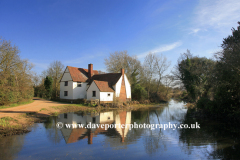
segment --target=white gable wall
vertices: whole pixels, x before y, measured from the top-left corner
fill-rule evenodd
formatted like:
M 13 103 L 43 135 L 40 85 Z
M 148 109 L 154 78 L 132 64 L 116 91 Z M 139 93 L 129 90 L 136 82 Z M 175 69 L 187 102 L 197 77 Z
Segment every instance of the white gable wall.
M 131 87 L 129 82 L 125 74 L 124 78 L 126 91 L 126 96 L 127 98 L 131 98 Z
M 69 71 L 67 67 L 66 70 L 64 72 L 63 76 L 61 80 L 61 82 L 64 81 L 72 81 L 72 79 Z
M 87 98 L 86 95 L 87 97 L 86 93 L 87 87 L 87 83 L 80 83 L 82 84 L 81 87 L 77 87 L 77 82 L 73 82 L 73 99 L 86 99 Z
M 95 99 L 99 99 L 100 101 L 100 92 L 95 82 L 93 81 L 89 87 L 87 91 L 87 100 Z M 92 91 L 96 91 L 96 97 L 92 97 Z
M 60 85 L 60 98 L 63 99 L 73 99 L 73 82 L 68 69 L 67 67 L 66 69 L 61 80 Z M 64 91 L 68 91 L 68 96 L 64 96 Z M 65 81 L 68 81 L 68 86 L 65 86 Z
M 113 94 L 114 96 L 113 92 L 100 92 L 100 100 L 101 102 L 106 101 L 113 101 Z M 110 96 L 107 95 L 110 94 Z
M 73 88 L 72 90 L 73 86 L 73 81 L 68 81 L 68 86 L 64 86 L 65 84 L 65 82 L 60 82 L 60 98 L 63 99 L 73 99 Z M 68 91 L 68 96 L 64 96 L 64 91 Z
M 115 89 L 115 93 L 116 97 L 119 97 L 120 93 L 121 86 L 122 80 L 122 75 L 116 84 L 114 88 Z
M 127 98 L 131 98 L 131 87 L 126 75 L 125 74 L 124 79 L 126 91 L 126 96 Z M 120 93 L 121 86 L 122 80 L 122 75 L 114 87 L 115 91 L 116 97 L 119 97 Z

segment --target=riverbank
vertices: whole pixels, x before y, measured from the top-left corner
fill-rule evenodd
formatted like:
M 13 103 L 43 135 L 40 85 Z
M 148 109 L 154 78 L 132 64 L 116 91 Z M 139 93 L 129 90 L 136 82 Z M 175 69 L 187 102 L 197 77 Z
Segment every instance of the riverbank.
M 7 136 L 11 135 L 24 133 L 29 132 L 28 127 L 35 123 L 40 122 L 42 121 L 44 117 L 55 116 L 62 113 L 81 111 L 92 112 L 99 112 L 102 110 L 112 110 L 117 109 L 132 110 L 136 110 L 142 108 L 147 108 L 156 106 L 158 104 L 137 104 L 125 106 L 122 106 L 118 108 L 112 108 L 109 106 L 105 107 L 101 106 L 93 107 L 82 104 L 72 104 L 47 100 L 38 98 L 34 98 L 32 103 L 15 107 L 0 109 L 0 136 Z
M 31 99 L 32 100 L 26 99 L 28 100 L 24 100 L 20 102 L 11 104 L 9 105 L 0 106 L 0 109 L 4 109 L 8 108 L 15 107 L 23 105 L 29 104 L 35 101 Z

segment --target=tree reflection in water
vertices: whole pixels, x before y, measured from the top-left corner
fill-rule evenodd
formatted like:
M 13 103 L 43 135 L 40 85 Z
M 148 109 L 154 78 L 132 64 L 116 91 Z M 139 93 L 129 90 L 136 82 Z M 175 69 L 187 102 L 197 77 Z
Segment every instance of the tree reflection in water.
M 140 158 L 141 159 L 156 159 L 160 158 L 167 159 L 239 159 L 240 155 L 240 139 L 238 127 L 231 127 L 227 124 L 221 124 L 218 122 L 194 119 L 185 107 L 183 103 L 170 101 L 170 103 L 152 108 L 133 111 L 116 110 L 97 113 L 77 112 L 79 113 L 67 113 L 54 117 L 49 117 L 44 124 L 37 124 L 32 127 L 32 132 L 22 135 L 18 135 L 4 138 L 0 140 L 0 159 L 13 159 L 18 158 L 22 159 L 31 157 L 33 159 L 50 159 L 61 158 L 71 154 L 71 158 L 79 159 L 79 157 L 88 159 L 89 157 L 107 159 L 117 158 L 122 159 L 123 154 L 128 159 Z M 149 128 L 108 128 L 107 130 L 98 128 L 86 129 L 65 129 L 67 128 L 57 129 L 56 126 L 57 122 L 80 124 L 86 125 L 90 122 L 96 124 L 134 124 L 134 122 L 138 124 L 167 124 L 170 122 L 173 124 L 193 124 L 197 121 L 200 125 L 200 129 L 165 129 L 156 128 L 152 130 Z
M 192 118 L 190 112 L 187 112 L 185 120 L 181 123 L 185 123 L 190 124 L 197 122 L 202 125 L 199 126 L 202 128 L 195 130 L 197 129 L 184 129 L 178 130 L 180 135 L 179 138 L 179 143 L 183 143 L 182 144 L 181 146 L 183 150 L 189 154 L 193 154 L 192 153 L 195 147 L 196 148 L 202 149 L 202 154 L 206 157 L 210 159 L 239 159 L 240 155 L 240 134 L 239 136 L 240 131 L 238 127 L 230 124 L 225 124 L 217 122 L 206 120 L 201 119 L 197 120 Z
M 46 134 L 48 139 L 55 144 L 60 143 L 60 141 L 61 141 L 63 137 L 60 130 L 57 128 L 56 127 L 57 119 L 56 121 L 57 117 L 53 116 L 51 117 L 47 117 L 45 123 L 44 121 L 44 126 L 46 129 Z
M 3 160 L 12 160 L 16 158 L 18 153 L 21 151 L 24 144 L 24 139 L 25 135 L 13 135 L 15 136 L 11 136 L 0 138 L 0 159 Z

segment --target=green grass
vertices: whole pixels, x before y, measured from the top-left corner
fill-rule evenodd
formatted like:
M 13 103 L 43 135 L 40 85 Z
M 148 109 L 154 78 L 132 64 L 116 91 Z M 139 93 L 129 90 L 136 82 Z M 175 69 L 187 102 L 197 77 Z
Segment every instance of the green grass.
M 51 114 L 53 115 L 51 116 L 57 116 L 61 113 L 55 112 Z
M 0 106 L 0 109 L 11 108 L 12 107 L 16 107 L 22 105 L 29 104 L 35 101 L 33 100 L 29 100 L 27 101 L 26 101 L 15 103 L 8 105 L 4 106 Z
M 46 110 L 47 112 L 47 109 L 46 108 L 43 108 L 39 110 L 42 111 Z
M 7 127 L 5 126 L 10 126 L 10 122 L 12 121 L 17 122 L 17 120 L 7 116 L 5 117 L 0 118 L 0 126 Z
M 20 134 L 29 132 L 29 130 L 25 127 L 17 123 L 19 121 L 15 119 L 7 116 L 5 117 L 0 118 L 0 138 L 8 135 Z M 15 122 L 15 124 L 10 124 L 11 122 Z
M 67 106 L 79 106 L 79 107 L 83 106 L 87 106 L 88 105 L 80 104 L 70 104 Z

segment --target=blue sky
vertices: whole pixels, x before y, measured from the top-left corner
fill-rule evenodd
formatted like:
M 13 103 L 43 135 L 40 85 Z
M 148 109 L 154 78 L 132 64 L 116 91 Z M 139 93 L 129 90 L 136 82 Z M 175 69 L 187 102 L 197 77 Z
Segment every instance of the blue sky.
M 21 58 L 27 59 L 35 65 L 33 70 L 40 74 L 43 70 L 47 69 L 48 65 L 55 60 L 59 60 L 65 65 L 83 68 L 87 68 L 87 64 L 92 63 L 95 70 L 105 71 L 104 58 L 107 58 L 109 54 L 118 51 L 127 50 L 130 55 L 137 56 L 142 63 L 147 53 L 152 52 L 166 56 L 171 61 L 172 67 L 176 64 L 178 57 L 188 49 L 195 55 L 204 56 L 209 58 L 213 56 L 213 53 L 220 50 L 220 46 L 224 38 L 231 34 L 231 27 L 237 28 L 237 21 L 240 21 L 240 0 L 146 0 L 46 0 L 0 0 L 0 35 L 14 44 L 19 47 Z

